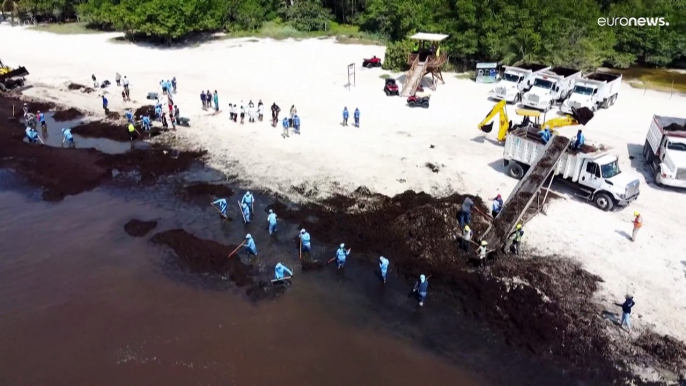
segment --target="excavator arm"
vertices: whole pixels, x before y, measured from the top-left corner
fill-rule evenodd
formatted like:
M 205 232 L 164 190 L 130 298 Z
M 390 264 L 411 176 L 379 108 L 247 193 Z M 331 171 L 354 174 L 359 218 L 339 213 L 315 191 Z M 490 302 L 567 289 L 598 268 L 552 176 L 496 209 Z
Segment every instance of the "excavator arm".
M 573 109 L 572 115 L 566 115 L 562 117 L 553 118 L 543 123 L 541 127 L 544 129 L 547 128 L 552 131 L 557 128 L 568 126 L 580 125 L 585 125 L 593 118 L 594 114 L 590 109 L 584 107 L 579 109 Z
M 507 114 L 506 109 L 506 101 L 502 100 L 503 101 L 498 102 L 487 115 L 482 122 L 478 125 L 478 129 L 485 133 L 490 133 L 493 128 L 493 122 L 489 122 L 497 115 L 499 116 L 499 129 L 497 139 L 499 141 L 504 141 L 506 135 L 508 131 L 510 125 Z

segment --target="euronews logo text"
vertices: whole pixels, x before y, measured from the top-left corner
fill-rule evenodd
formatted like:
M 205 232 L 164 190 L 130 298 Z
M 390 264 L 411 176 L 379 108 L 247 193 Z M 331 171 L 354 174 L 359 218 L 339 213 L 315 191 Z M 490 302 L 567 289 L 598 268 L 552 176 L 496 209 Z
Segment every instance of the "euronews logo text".
M 610 18 L 602 17 L 598 19 L 598 26 L 605 26 L 612 27 L 619 26 L 623 27 L 634 26 L 642 27 L 645 26 L 651 27 L 664 26 L 669 26 L 669 22 L 666 21 L 664 17 L 620 17 L 616 17 Z

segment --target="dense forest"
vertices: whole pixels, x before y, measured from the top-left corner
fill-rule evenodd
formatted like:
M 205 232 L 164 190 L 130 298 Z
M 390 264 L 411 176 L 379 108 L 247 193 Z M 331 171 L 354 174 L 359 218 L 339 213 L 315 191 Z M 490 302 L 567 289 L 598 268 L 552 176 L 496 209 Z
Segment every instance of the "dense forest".
M 451 36 L 442 45 L 454 65 L 470 65 L 477 61 L 497 61 L 507 63 L 522 61 L 540 61 L 556 65 L 567 65 L 588 70 L 603 65 L 626 67 L 633 64 L 651 66 L 683 66 L 686 58 L 686 0 L 360 0 L 3 0 L 2 11 L 12 17 L 32 17 L 42 21 L 61 21 L 78 19 L 97 27 L 124 31 L 129 37 L 135 34 L 159 38 L 171 44 L 192 33 L 224 30 L 229 32 L 258 30 L 266 23 L 287 26 L 298 31 L 312 32 L 343 23 L 359 27 L 359 31 L 373 34 L 388 41 L 387 61 L 391 67 L 399 67 L 405 60 L 404 53 L 411 47 L 405 37 L 416 31 L 445 33 Z M 670 26 L 600 27 L 598 17 L 664 17 Z

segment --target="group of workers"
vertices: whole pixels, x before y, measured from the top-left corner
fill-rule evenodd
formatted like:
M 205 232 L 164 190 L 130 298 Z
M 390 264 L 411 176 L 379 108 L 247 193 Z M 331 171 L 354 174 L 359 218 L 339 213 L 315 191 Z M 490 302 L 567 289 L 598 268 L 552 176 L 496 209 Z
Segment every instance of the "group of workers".
M 216 89 L 212 94 L 209 89 L 206 92 L 201 90 L 200 98 L 202 103 L 202 109 L 205 110 L 211 109 L 214 104 L 214 108 L 216 114 L 219 110 L 219 97 Z
M 253 214 L 255 199 L 250 190 L 246 192 L 239 203 L 241 207 L 241 211 L 245 224 L 250 223 Z M 416 296 L 420 306 L 423 306 L 428 290 L 428 278 L 422 274 L 415 285 L 411 294 Z M 336 260 L 336 266 L 338 270 L 343 269 L 351 252 L 351 248 L 346 248 L 345 243 L 341 243 L 335 253 L 335 256 L 328 262 L 330 263 Z M 274 268 L 274 282 L 281 281 L 293 277 L 293 271 L 279 261 Z M 300 248 L 301 252 L 311 255 L 312 251 L 311 236 L 304 228 L 299 231 L 298 236 L 300 243 Z M 258 254 L 255 241 L 249 232 L 240 246 L 244 246 L 244 253 L 249 256 L 257 256 Z M 385 256 L 379 256 L 379 276 L 383 283 L 386 283 L 390 262 Z M 269 236 L 274 235 L 277 231 L 277 214 L 269 208 L 267 218 Z M 219 212 L 223 218 L 227 218 L 228 202 L 226 198 L 220 198 L 215 200 L 211 203 Z
M 359 128 L 360 126 L 360 113 L 359 108 L 356 108 L 353 115 L 354 115 L 354 126 Z M 343 114 L 343 120 L 342 125 L 344 126 L 348 126 L 349 111 L 348 111 L 347 107 L 344 107 Z
M 572 139 L 570 143 L 570 149 L 577 151 L 581 149 L 585 142 L 585 138 L 583 134 L 582 130 L 579 129 L 576 135 Z M 540 138 L 543 143 L 546 144 L 549 142 L 553 134 L 549 128 L 546 127 L 536 133 Z
M 229 110 L 230 114 L 229 119 L 234 122 L 238 122 L 238 117 L 240 117 L 240 124 L 244 124 L 244 120 L 247 114 L 249 123 L 253 123 L 257 121 L 263 121 L 264 111 L 264 104 L 260 98 L 256 107 L 252 100 L 249 100 L 247 110 L 243 101 L 241 101 L 240 106 L 237 104 L 229 104 Z

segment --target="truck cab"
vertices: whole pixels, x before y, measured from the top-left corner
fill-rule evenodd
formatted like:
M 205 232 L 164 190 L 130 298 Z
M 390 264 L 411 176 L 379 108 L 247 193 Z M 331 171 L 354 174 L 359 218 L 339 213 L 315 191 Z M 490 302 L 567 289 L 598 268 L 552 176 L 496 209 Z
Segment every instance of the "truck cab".
M 488 96 L 496 100 L 504 100 L 508 103 L 518 103 L 521 99 L 522 94 L 530 89 L 532 85 L 534 75 L 550 68 L 542 65 L 532 64 L 526 64 L 519 67 L 507 66 L 501 78 L 496 84 Z
M 593 73 L 575 82 L 574 88 L 569 98 L 562 104 L 561 109 L 564 113 L 571 114 L 574 107 L 577 109 L 585 107 L 595 112 L 600 108 L 608 108 L 614 104 L 617 98 L 620 89 L 622 76 L 620 74 L 602 73 Z
M 607 210 L 615 205 L 624 206 L 637 198 L 639 182 L 635 177 L 622 173 L 618 163 L 618 157 L 613 155 L 606 154 L 595 158 L 584 158 L 582 162 L 578 179 L 578 183 L 585 198 L 593 201 L 596 206 L 601 209 Z
M 544 75 L 542 76 L 537 76 L 534 81 L 531 89 L 526 93 L 526 97 L 524 100 L 524 104 L 531 107 L 542 110 L 547 111 L 553 106 L 555 100 L 559 99 L 560 92 L 560 88 L 556 79 Z
M 644 145 L 643 154 L 645 161 L 651 168 L 654 174 L 654 179 L 656 184 L 682 188 L 686 188 L 686 119 L 680 118 L 658 116 L 654 116 Z

